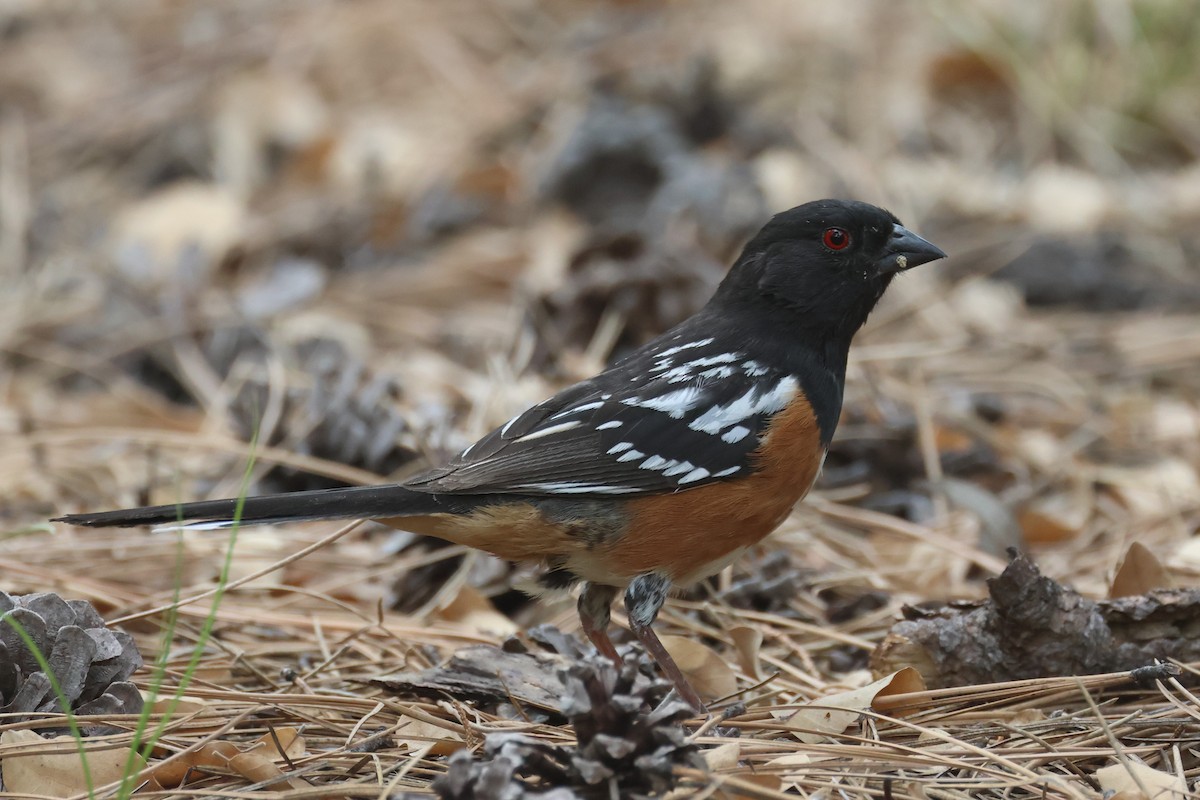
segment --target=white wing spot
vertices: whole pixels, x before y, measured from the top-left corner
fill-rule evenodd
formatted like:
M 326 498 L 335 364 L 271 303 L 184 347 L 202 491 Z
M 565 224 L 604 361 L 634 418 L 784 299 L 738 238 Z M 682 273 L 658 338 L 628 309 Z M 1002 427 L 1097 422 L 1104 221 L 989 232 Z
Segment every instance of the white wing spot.
M 663 474 L 668 477 L 688 472 L 694 469 L 694 465 L 688 461 L 684 461 L 665 470 Z
M 677 481 L 681 485 L 704 479 L 710 475 L 709 471 L 704 468 L 695 468 Z
M 725 366 L 719 366 L 703 371 L 700 375 L 701 378 L 712 378 L 723 379 L 728 378 L 732 375 L 734 371 L 731 367 Z
M 624 424 L 623 421 L 617 420 L 601 423 L 600 425 L 596 426 L 596 430 L 606 430 L 616 428 L 621 426 Z
M 632 449 L 620 456 L 617 460 L 619 462 L 626 462 L 636 460 L 642 458 L 645 454 L 635 449 Z
M 726 477 L 734 474 L 742 468 L 735 465 L 735 466 L 725 469 L 713 474 L 712 477 L 717 478 Z
M 784 408 L 797 391 L 798 383 L 794 376 L 789 376 L 780 380 L 770 391 L 759 394 L 756 387 L 749 390 L 743 395 L 727 404 L 714 406 L 688 424 L 691 429 L 715 435 L 727 427 L 735 425 L 755 415 L 773 413 Z
M 705 339 L 693 341 L 672 347 L 662 351 L 655 356 L 661 359 L 668 358 L 684 350 L 698 347 L 702 347 L 712 343 L 714 339 L 710 337 Z
M 630 442 L 620 442 L 610 448 L 606 453 L 610 455 L 618 453 L 627 450 L 634 445 Z
M 570 407 L 550 417 L 550 419 L 557 419 L 579 413 L 598 408 L 604 405 L 604 401 L 597 401 L 577 406 Z
M 672 368 L 663 373 L 660 377 L 665 379 L 670 383 L 676 383 L 688 380 L 691 376 L 691 369 L 689 365 L 685 364 L 680 366 Z
M 736 360 L 740 357 L 740 353 L 724 353 L 715 356 L 705 357 L 690 361 L 685 365 L 693 368 L 713 366 L 713 365 L 730 363 Z
M 752 360 L 747 360 L 741 365 L 744 372 L 747 376 L 754 377 L 760 377 L 766 374 L 768 370 L 756 361 Z
M 559 424 L 536 430 L 515 440 L 515 442 L 525 442 L 559 433 L 565 432 L 580 426 L 582 423 L 577 420 Z
M 662 469 L 669 465 L 670 462 L 658 455 L 652 455 L 639 465 L 639 468 L 655 470 Z
M 751 431 L 746 426 L 737 425 L 726 431 L 721 437 L 722 441 L 731 444 L 737 443 L 746 437 Z
M 623 404 L 636 407 L 646 408 L 662 412 L 674 419 L 681 419 L 686 413 L 694 408 L 701 395 L 702 391 L 699 387 L 690 386 L 655 397 L 647 398 L 635 397 L 622 400 Z

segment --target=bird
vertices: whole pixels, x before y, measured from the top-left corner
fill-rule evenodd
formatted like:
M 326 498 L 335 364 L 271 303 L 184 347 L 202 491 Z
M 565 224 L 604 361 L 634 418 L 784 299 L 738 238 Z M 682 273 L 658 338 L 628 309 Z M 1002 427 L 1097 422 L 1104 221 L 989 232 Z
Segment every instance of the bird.
M 891 212 L 861 201 L 829 199 L 809 202 L 775 215 L 748 241 L 707 304 L 691 317 L 628 354 L 597 375 L 570 386 L 505 422 L 445 463 L 399 483 L 274 494 L 61 516 L 52 521 L 90 527 L 150 525 L 201 528 L 359 518 L 481 549 L 506 560 L 541 564 L 540 589 L 566 591 L 579 586 L 577 608 L 582 630 L 600 654 L 622 663 L 608 633 L 613 602 L 623 591 L 628 626 L 686 702 L 702 713 L 704 704 L 651 627 L 670 592 L 716 574 L 779 526 L 811 488 L 821 469 L 840 416 L 850 343 L 897 274 L 946 256 L 941 249 L 909 230 Z

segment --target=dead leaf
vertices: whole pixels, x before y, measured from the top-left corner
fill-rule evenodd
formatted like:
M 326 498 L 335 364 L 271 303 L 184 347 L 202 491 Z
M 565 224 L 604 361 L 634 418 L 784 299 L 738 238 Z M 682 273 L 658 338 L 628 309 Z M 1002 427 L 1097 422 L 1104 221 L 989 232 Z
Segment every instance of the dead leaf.
M 811 744 L 820 742 L 828 736 L 841 733 L 856 721 L 864 711 L 871 709 L 886 714 L 889 708 L 886 697 L 922 690 L 926 687 L 917 670 L 911 667 L 905 667 L 858 689 L 837 693 L 818 699 L 797 711 L 784 721 L 800 741 Z
M 762 769 L 763 774 L 776 774 L 780 780 L 780 791 L 799 791 L 799 777 L 805 772 L 798 768 L 806 766 L 812 763 L 812 758 L 804 753 L 791 753 L 774 758 L 767 762 Z
M 475 633 L 503 637 L 515 634 L 520 629 L 511 619 L 497 611 L 489 599 L 471 586 L 464 585 L 448 604 L 435 613 L 440 619 Z
M 761 667 L 759 655 L 763 639 L 761 628 L 745 626 L 736 626 L 728 630 L 737 652 L 740 669 L 755 680 L 759 680 L 761 676 Z
M 4 789 L 9 793 L 58 797 L 68 797 L 89 791 L 75 739 L 67 735 L 46 739 L 29 730 L 9 730 L 0 735 L 0 745 L 7 747 L 24 746 L 31 750 L 35 748 L 56 751 L 6 755 L 3 761 Z M 97 749 L 98 743 L 88 742 L 87 762 L 93 788 L 118 781 L 123 777 L 130 752 L 128 748 Z M 144 764 L 139 755 L 133 762 L 134 770 L 140 770 Z
M 1134 467 L 1106 466 L 1096 468 L 1095 480 L 1110 487 L 1127 509 L 1140 516 L 1155 517 L 1174 513 L 1181 509 L 1193 506 L 1200 495 L 1200 479 L 1195 468 L 1183 458 L 1164 458 L 1147 465 Z
M 448 756 L 466 746 L 460 734 L 421 720 L 409 718 L 409 722 L 397 730 L 395 737 L 402 740 L 409 740 L 410 750 L 417 750 L 423 747 L 430 746 L 428 754 L 438 756 Z
M 151 778 L 162 789 L 176 788 L 189 778 L 189 770 L 193 780 L 199 777 L 196 773 L 204 772 L 206 767 L 232 771 L 252 782 L 259 782 L 280 778 L 286 774 L 276 762 L 284 759 L 293 760 L 304 757 L 307 744 L 296 728 L 288 726 L 275 729 L 274 736 L 270 733 L 265 734 L 244 750 L 227 741 L 210 742 L 154 769 Z M 274 785 L 305 789 L 309 784 L 298 778 L 291 778 Z
M 272 787 L 290 786 L 295 789 L 309 788 L 307 782 L 297 777 L 288 778 L 284 780 L 275 780 L 283 777 L 286 773 L 275 762 L 273 755 L 279 755 L 273 745 L 269 748 L 257 745 L 251 750 L 239 753 L 228 759 L 228 767 L 242 777 L 254 783 L 273 781 Z
M 285 758 L 292 761 L 304 756 L 306 752 L 306 741 L 300 734 L 297 728 L 290 726 L 283 726 L 265 734 L 256 741 L 254 748 L 262 747 L 271 752 L 273 758 Z
M 1189 796 L 1186 783 L 1182 777 L 1158 770 L 1138 761 L 1131 760 L 1126 764 L 1115 764 L 1096 770 L 1095 776 L 1103 792 L 1127 793 L 1132 797 L 1144 797 L 1148 800 L 1181 800 Z M 1148 795 L 1142 793 L 1143 786 Z
M 734 694 L 737 690 L 737 681 L 734 672 L 724 660 L 712 649 L 687 637 L 679 636 L 661 636 L 662 643 L 693 687 L 703 699 L 713 700 Z
M 925 691 L 927 687 L 921 674 L 917 669 L 910 667 L 905 667 L 885 678 L 887 682 L 882 689 L 877 693 L 871 706 L 874 711 L 899 717 L 911 712 L 911 710 L 901 713 L 901 709 L 906 709 L 906 701 L 899 695 Z
M 1108 596 L 1110 598 L 1144 595 L 1154 589 L 1165 588 L 1172 588 L 1174 582 L 1155 554 L 1138 541 L 1131 543 L 1111 583 Z
M 1032 544 L 1047 544 L 1067 541 L 1079 535 L 1091 517 L 1095 500 L 1091 483 L 1081 479 L 1074 482 L 1068 492 L 1058 492 L 1032 501 L 1017 515 L 1025 542 Z
M 210 701 L 189 695 L 182 695 L 176 702 L 172 696 L 162 696 L 153 701 L 152 708 L 155 713 L 165 714 L 169 712 L 182 716 L 203 711 L 211 707 Z
M 194 773 L 204 771 L 205 766 L 223 768 L 238 751 L 236 745 L 227 741 L 215 741 L 187 751 L 175 758 L 155 767 L 151 774 L 151 779 L 158 784 L 158 788 L 167 789 L 179 787 L 188 779 L 194 780 L 198 778 Z M 189 772 L 194 774 L 191 778 Z

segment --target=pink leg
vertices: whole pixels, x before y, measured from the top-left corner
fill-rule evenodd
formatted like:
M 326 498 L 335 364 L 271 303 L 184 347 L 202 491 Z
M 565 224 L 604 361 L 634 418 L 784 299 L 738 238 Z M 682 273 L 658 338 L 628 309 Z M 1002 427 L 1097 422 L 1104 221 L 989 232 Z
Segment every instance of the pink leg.
M 649 653 L 673 684 L 681 697 L 699 713 L 706 713 L 706 708 L 698 694 L 685 677 L 651 627 L 665 600 L 670 583 L 665 577 L 654 574 L 640 575 L 630 583 L 625 596 L 626 610 L 631 629 Z
M 617 593 L 617 588 L 586 582 L 578 600 L 578 611 L 584 633 L 602 655 L 606 656 L 619 667 L 622 661 L 609 637 L 607 631 L 611 617 L 611 604 Z

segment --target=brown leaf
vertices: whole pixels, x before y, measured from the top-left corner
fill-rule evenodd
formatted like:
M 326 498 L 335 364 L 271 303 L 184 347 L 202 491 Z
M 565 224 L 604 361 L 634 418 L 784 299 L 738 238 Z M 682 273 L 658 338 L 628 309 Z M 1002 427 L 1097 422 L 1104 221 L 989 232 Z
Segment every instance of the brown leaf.
M 1019 512 L 1018 519 L 1026 542 L 1032 544 L 1047 544 L 1067 541 L 1079 535 L 1092 515 L 1095 500 L 1094 491 L 1090 483 L 1081 479 L 1074 482 L 1068 491 L 1054 494 L 1035 500 Z
M 154 769 L 151 777 L 162 789 L 179 787 L 192 774 L 192 781 L 208 767 L 232 771 L 253 782 L 259 782 L 281 777 L 286 773 L 274 762 L 285 758 L 292 760 L 302 757 L 306 751 L 305 741 L 294 727 L 277 728 L 273 737 L 271 733 L 265 734 L 244 750 L 227 741 L 210 742 Z M 297 777 L 277 784 L 304 789 L 308 784 Z
M 254 748 L 264 748 L 271 753 L 272 758 L 281 758 L 285 757 L 289 760 L 295 760 L 304 756 L 306 752 L 306 741 L 300 734 L 297 728 L 290 726 L 283 726 L 265 734 L 256 741 Z
M 1114 598 L 1149 594 L 1152 589 L 1173 588 L 1173 580 L 1154 553 L 1137 541 L 1130 544 L 1110 586 L 1108 597 Z
M 213 705 L 209 700 L 188 695 L 182 695 L 177 702 L 173 702 L 173 697 L 169 696 L 160 697 L 152 703 L 153 712 L 163 714 L 169 711 L 176 715 L 182 716 L 206 710 Z
M 872 709 L 885 714 L 890 709 L 886 700 L 888 696 L 924 690 L 924 683 L 917 671 L 910 667 L 906 667 L 857 689 L 836 693 L 816 700 L 795 712 L 785 723 L 798 739 L 806 743 L 818 743 L 830 735 L 841 733 L 856 721 L 865 710 Z
M 411 751 L 415 751 L 425 747 L 429 747 L 428 754 L 438 756 L 448 756 L 466 746 L 461 734 L 446 729 L 425 721 L 409 718 L 409 722 L 397 730 L 395 737 L 400 740 L 407 740 Z
M 512 620 L 498 611 L 489 599 L 471 586 L 464 585 L 452 601 L 438 611 L 437 615 L 440 619 L 475 633 L 493 635 L 502 637 L 514 634 L 520 629 Z
M 761 679 L 761 668 L 759 655 L 763 639 L 761 628 L 745 626 L 737 626 L 727 630 L 737 650 L 739 665 L 743 672 L 756 680 Z
M 904 699 L 898 696 L 912 693 L 925 691 L 927 687 L 920 672 L 913 667 L 905 667 L 887 677 L 885 686 L 877 693 L 871 706 L 873 710 L 893 716 L 903 716 L 913 710 L 900 711 L 906 707 Z
M 60 752 L 31 752 L 27 754 L 9 754 L 3 760 L 4 790 L 14 794 L 37 795 L 53 797 L 68 797 L 89 791 L 74 738 L 66 735 L 45 739 L 30 730 L 9 730 L 0 735 L 0 745 L 7 747 L 24 746 L 32 751 L 40 746 Z M 129 756 L 129 748 L 96 749 L 89 744 L 87 761 L 93 788 L 118 781 L 123 777 Z M 138 756 L 133 762 L 135 770 L 140 770 L 144 763 Z
M 152 779 L 162 788 L 167 789 L 179 787 L 187 779 L 194 780 L 198 777 L 193 773 L 203 771 L 205 767 L 215 767 L 224 768 L 230 758 L 237 754 L 237 746 L 225 740 L 206 743 L 154 768 L 151 774 Z
M 257 746 L 249 751 L 239 753 L 228 759 L 228 767 L 239 775 L 254 783 L 272 781 L 285 775 L 282 769 L 277 765 L 272 757 L 273 749 L 261 748 Z M 293 777 L 284 780 L 275 781 L 272 785 L 276 787 L 289 786 L 295 789 L 303 789 L 308 787 L 308 783 L 297 777 Z
M 734 672 L 724 660 L 712 649 L 687 637 L 679 636 L 661 636 L 661 641 L 693 687 L 703 699 L 712 700 L 732 695 L 737 692 L 737 681 Z

